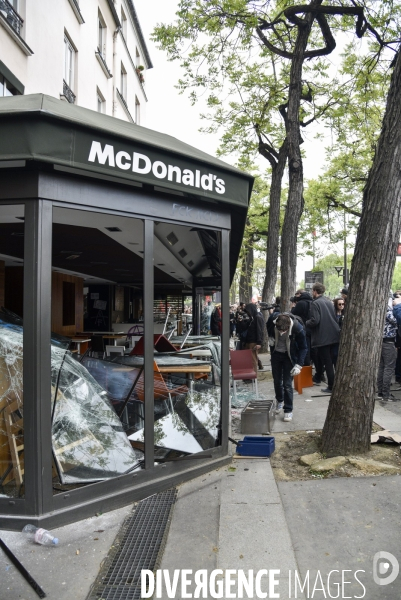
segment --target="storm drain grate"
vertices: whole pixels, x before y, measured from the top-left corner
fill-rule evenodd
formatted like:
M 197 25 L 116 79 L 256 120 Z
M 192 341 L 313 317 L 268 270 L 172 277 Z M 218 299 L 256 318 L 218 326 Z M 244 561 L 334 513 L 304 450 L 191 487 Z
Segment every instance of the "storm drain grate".
M 125 522 L 112 548 L 87 600 L 140 600 L 140 577 L 142 569 L 154 570 L 157 566 L 166 541 L 172 508 L 176 500 L 177 490 L 174 488 L 152 496 L 140 502 L 135 511 Z

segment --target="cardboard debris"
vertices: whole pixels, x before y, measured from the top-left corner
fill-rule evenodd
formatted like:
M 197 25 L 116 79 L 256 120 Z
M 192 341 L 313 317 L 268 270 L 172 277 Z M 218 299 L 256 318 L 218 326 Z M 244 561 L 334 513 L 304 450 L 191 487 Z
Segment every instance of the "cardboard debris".
M 377 443 L 392 442 L 397 444 L 401 444 L 401 437 L 399 434 L 390 432 L 389 430 L 384 430 L 375 433 L 371 435 L 371 443 Z

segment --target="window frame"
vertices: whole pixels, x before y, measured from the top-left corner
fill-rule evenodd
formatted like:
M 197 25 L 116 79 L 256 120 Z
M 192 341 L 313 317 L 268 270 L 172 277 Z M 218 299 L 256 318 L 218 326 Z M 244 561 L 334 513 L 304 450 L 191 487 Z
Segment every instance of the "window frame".
M 77 50 L 66 32 L 64 32 L 64 80 L 70 89 L 74 92 L 75 84 L 75 68 L 76 54 Z
M 106 46 L 107 32 L 107 27 L 104 19 L 99 9 L 98 14 L 98 34 L 97 39 L 98 45 L 98 49 L 101 55 L 105 59 L 106 55 L 106 51 L 107 45 Z

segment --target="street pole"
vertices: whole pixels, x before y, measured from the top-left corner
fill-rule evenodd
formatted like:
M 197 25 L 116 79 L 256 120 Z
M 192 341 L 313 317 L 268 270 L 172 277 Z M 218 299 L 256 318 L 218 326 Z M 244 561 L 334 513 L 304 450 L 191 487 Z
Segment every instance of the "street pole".
M 346 227 L 347 223 L 346 222 L 346 212 L 344 209 L 344 276 L 343 281 L 345 286 L 348 285 L 348 279 L 347 260 L 347 250 Z
M 313 270 L 315 267 L 315 242 L 316 230 L 313 230 L 312 232 L 313 250 Z

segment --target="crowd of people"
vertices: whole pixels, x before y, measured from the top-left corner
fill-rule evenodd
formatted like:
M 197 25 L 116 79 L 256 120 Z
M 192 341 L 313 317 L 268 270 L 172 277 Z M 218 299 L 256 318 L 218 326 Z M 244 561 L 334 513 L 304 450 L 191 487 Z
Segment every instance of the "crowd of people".
M 291 312 L 281 312 L 280 297 L 276 297 L 274 304 L 270 306 L 262 302 L 247 304 L 243 302 L 230 306 L 230 335 L 237 338 L 236 349 L 251 349 L 255 371 L 264 370 L 258 354 L 263 342 L 265 326 L 269 342 L 276 403 L 276 414 L 283 412 L 284 421 L 293 421 L 293 377 L 299 374 L 304 366 L 314 365 L 315 369 L 313 380 L 315 385 L 325 385 L 321 392 L 328 395 L 332 393 L 339 350 L 340 335 L 343 326 L 348 289 L 343 287 L 338 298 L 331 299 L 325 295 L 325 286 L 317 281 L 312 288 L 312 295 L 306 289 L 299 289 L 291 299 Z M 389 297 L 383 333 L 383 339 L 377 383 L 377 398 L 383 401 L 395 401 L 390 389 L 393 375 L 401 385 L 401 289 Z M 212 332 L 221 335 L 221 305 L 217 304 L 212 314 L 211 323 Z M 266 310 L 270 312 L 266 323 L 263 313 Z

